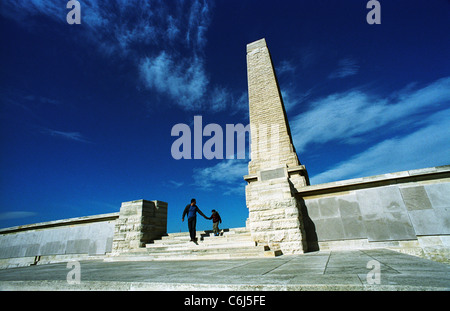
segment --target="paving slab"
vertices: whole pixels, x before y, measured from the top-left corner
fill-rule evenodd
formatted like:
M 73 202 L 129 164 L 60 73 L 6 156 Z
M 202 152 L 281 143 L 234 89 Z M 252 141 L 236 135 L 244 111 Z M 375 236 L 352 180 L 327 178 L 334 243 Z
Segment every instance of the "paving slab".
M 0 290 L 284 290 L 409 290 L 450 290 L 450 265 L 444 264 L 388 250 L 366 250 L 362 251 L 328 252 L 318 252 L 301 255 L 263 258 L 227 260 L 108 262 L 93 260 L 80 262 L 80 284 L 67 283 L 67 275 L 72 269 L 67 267 L 67 263 L 49 264 L 0 270 Z M 379 272 L 367 267 L 367 263 L 372 260 L 379 262 Z M 374 280 L 367 275 L 375 272 L 379 273 L 379 278 Z

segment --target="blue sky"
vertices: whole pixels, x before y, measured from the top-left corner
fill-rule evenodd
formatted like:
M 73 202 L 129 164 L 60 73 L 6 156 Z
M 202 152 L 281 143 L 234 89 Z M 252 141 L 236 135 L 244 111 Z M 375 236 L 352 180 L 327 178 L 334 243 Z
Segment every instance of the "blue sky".
M 20 0 L 3 0 L 0 5 L 0 173 L 0 227 L 119 211 L 121 202 L 138 199 L 161 200 L 169 203 L 168 232 L 187 231 L 187 223 L 181 223 L 182 210 L 191 198 L 195 197 L 201 210 L 208 215 L 213 208 L 220 211 L 225 227 L 244 226 L 248 213 L 245 205 L 244 180 L 249 159 L 177 160 L 172 158 L 171 147 L 176 138 L 171 136 L 171 128 L 180 122 L 193 127 L 194 116 L 202 116 L 203 124 L 248 124 L 246 60 L 246 44 L 265 37 L 275 65 L 299 159 L 307 168 L 313 184 L 419 168 L 450 164 L 450 3 L 443 0 L 421 1 L 381 1 L 381 25 L 368 25 L 366 21 L 367 10 L 365 0 L 327 1 L 254 1 L 115 1 L 81 0 L 81 25 L 68 25 L 66 1 Z M 198 229 L 210 229 L 210 221 L 198 220 Z

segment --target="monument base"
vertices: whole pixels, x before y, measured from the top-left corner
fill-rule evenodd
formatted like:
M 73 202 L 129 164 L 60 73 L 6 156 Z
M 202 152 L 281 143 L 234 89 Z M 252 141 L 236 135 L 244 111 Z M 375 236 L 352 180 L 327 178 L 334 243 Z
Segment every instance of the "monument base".
M 249 210 L 249 215 L 248 228 L 250 229 L 253 240 L 259 244 L 266 245 L 272 250 L 281 250 L 283 254 L 299 254 L 304 253 L 307 249 L 302 226 L 301 207 L 298 201 L 295 197 L 295 190 L 290 182 L 287 178 L 283 177 L 264 181 L 252 182 L 246 186 L 246 190 L 247 206 Z

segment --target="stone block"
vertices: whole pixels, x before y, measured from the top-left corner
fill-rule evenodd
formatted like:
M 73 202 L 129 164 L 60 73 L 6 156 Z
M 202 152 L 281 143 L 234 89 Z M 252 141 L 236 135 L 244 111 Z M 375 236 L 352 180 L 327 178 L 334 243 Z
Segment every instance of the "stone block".
M 450 182 L 446 182 L 444 183 L 432 184 L 424 186 L 427 193 L 430 201 L 433 208 L 450 208 Z
M 401 240 L 416 239 L 416 233 L 408 217 L 407 213 L 401 212 L 394 212 L 390 213 L 384 213 L 386 225 L 389 232 L 390 236 L 389 240 Z
M 281 168 L 273 169 L 270 170 L 260 171 L 260 181 L 264 181 L 273 179 L 278 178 L 287 178 L 287 169 L 284 167 Z
M 383 212 L 406 212 L 406 208 L 402 198 L 401 193 L 398 187 L 396 186 L 386 186 L 388 187 L 383 187 L 379 188 L 380 203 L 381 203 L 383 208 Z
M 320 214 L 319 209 L 318 199 L 308 199 L 310 200 L 305 200 L 305 204 L 307 208 L 307 212 L 309 216 L 312 220 L 318 219 L 320 218 Z
M 273 224 L 272 220 L 267 220 L 265 221 L 251 221 L 250 224 L 250 229 L 253 231 L 259 231 L 268 230 L 272 228 L 272 224 Z
M 40 252 L 42 253 L 39 255 L 45 254 L 52 255 L 65 254 L 65 243 L 58 241 L 53 241 L 55 242 L 50 242 L 46 243 L 42 246 Z
M 417 235 L 431 235 L 450 234 L 450 209 L 427 209 L 425 210 L 415 210 L 409 212 L 409 216 L 413 225 L 415 231 Z
M 361 190 L 356 192 L 356 196 L 359 203 L 360 210 L 362 215 L 372 215 L 383 212 L 383 209 L 380 201 L 378 189 L 371 189 L 367 190 Z
M 270 209 L 268 210 L 260 211 L 256 213 L 252 213 L 251 219 L 254 220 L 269 220 L 282 219 L 286 218 L 285 215 L 285 213 L 283 209 Z
M 359 203 L 360 210 L 362 215 L 389 212 L 396 212 L 406 210 L 403 200 L 398 187 L 392 186 L 385 187 L 379 187 L 371 189 L 367 189 L 361 190 L 356 192 L 356 196 Z
M 367 232 L 364 223 L 361 216 L 347 216 L 342 218 L 342 222 L 344 234 L 344 238 L 347 239 L 351 239 L 366 238 L 367 236 Z
M 319 219 L 315 221 L 317 236 L 320 241 L 336 240 L 345 239 L 343 224 L 341 218 L 327 218 L 325 219 Z
M 341 217 L 356 217 L 361 216 L 361 213 L 358 202 L 356 201 L 356 197 L 354 196 L 346 196 L 344 197 L 339 197 L 337 198 L 339 209 L 339 213 Z
M 272 223 L 272 228 L 284 230 L 294 228 L 300 228 L 300 223 L 299 219 L 292 218 L 290 219 L 281 219 L 273 220 Z
M 363 218 L 367 233 L 367 237 L 369 241 L 385 241 L 390 239 L 389 231 L 385 220 L 381 213 L 376 214 L 363 215 Z
M 105 250 L 106 248 L 102 241 L 98 240 L 91 240 L 93 241 L 89 241 L 88 247 L 87 247 L 89 256 L 90 255 L 96 255 L 105 254 Z
M 322 198 L 318 200 L 320 215 L 321 218 L 331 218 L 340 217 L 339 208 L 337 198 L 333 197 L 329 197 L 325 198 Z
M 25 246 L 26 250 L 24 256 L 25 257 L 33 257 L 37 256 L 37 255 L 39 251 L 40 245 L 38 244 L 30 244 Z
M 400 188 L 405 204 L 408 211 L 417 210 L 430 209 L 432 208 L 431 203 L 425 190 L 424 186 L 413 186 L 415 187 Z
M 90 240 L 88 239 L 79 239 L 77 240 L 71 240 L 67 241 L 67 244 L 65 253 L 68 254 L 80 254 L 84 253 L 85 254 L 89 253 L 89 248 Z

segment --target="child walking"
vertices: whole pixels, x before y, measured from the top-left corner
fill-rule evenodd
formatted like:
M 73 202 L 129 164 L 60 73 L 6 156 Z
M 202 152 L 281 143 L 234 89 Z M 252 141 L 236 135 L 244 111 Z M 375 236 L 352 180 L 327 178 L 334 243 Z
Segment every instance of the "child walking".
M 223 222 L 222 221 L 219 213 L 215 210 L 213 208 L 211 217 L 208 219 L 212 219 L 213 221 L 213 232 L 215 236 L 219 236 L 220 229 L 219 228 L 219 223 Z

